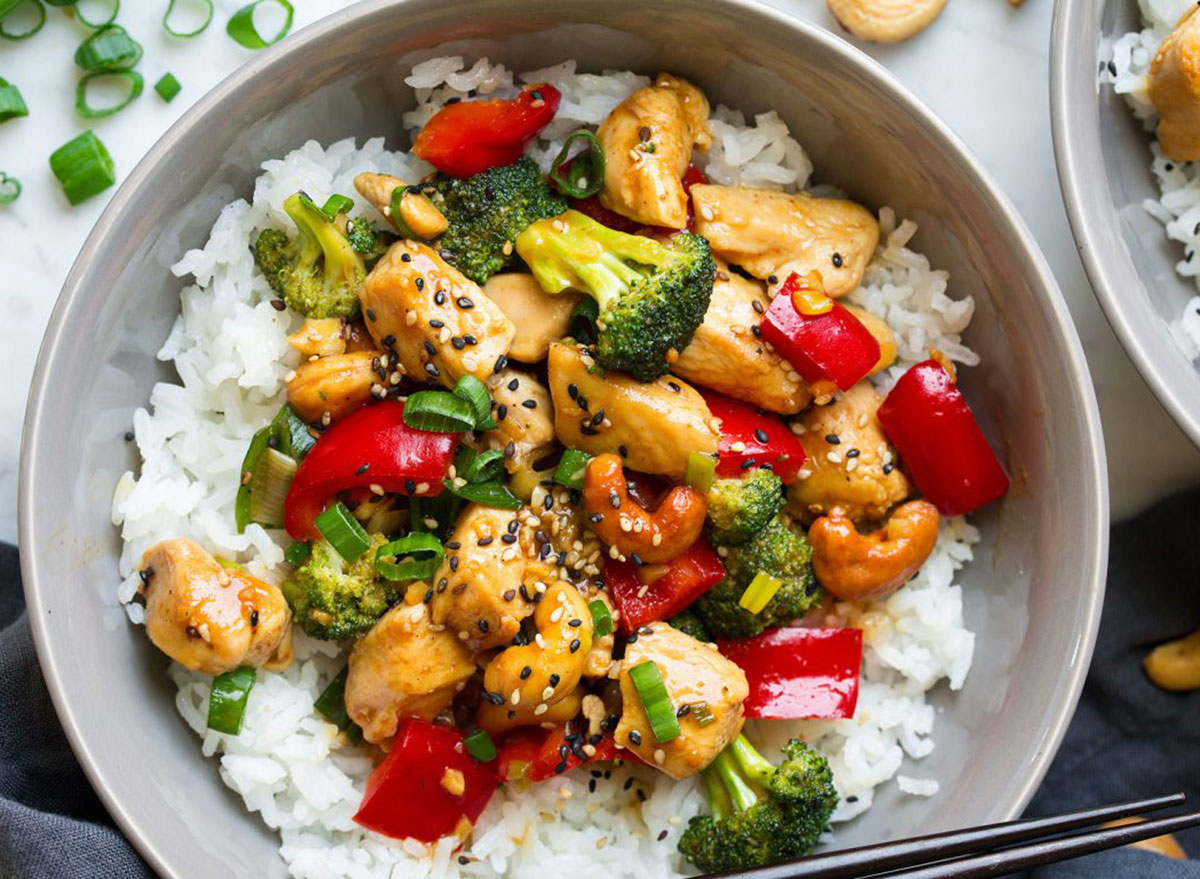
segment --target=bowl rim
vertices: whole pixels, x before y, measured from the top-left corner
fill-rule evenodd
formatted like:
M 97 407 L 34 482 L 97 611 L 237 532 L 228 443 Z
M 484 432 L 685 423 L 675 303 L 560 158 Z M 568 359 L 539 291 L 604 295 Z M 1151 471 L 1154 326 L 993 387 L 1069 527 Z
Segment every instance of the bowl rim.
M 170 856 L 153 841 L 152 828 L 141 826 L 114 796 L 105 780 L 109 772 L 95 754 L 86 731 L 66 695 L 42 594 L 44 581 L 34 549 L 40 538 L 33 514 L 35 500 L 34 475 L 40 468 L 43 412 L 54 392 L 47 377 L 58 350 L 70 343 L 66 330 L 77 304 L 91 294 L 80 284 L 87 265 L 106 250 L 108 238 L 120 227 L 115 222 L 155 170 L 169 162 L 173 147 L 196 129 L 233 93 L 264 77 L 286 57 L 312 51 L 328 34 L 380 9 L 428 2 L 432 0 L 362 0 L 299 30 L 234 71 L 203 96 L 160 137 L 121 184 L 89 234 L 66 279 L 51 314 L 38 355 L 24 418 L 20 459 L 18 510 L 20 558 L 27 608 L 38 658 L 51 699 L 72 749 L 91 785 L 124 835 L 157 874 L 170 875 Z M 1086 493 L 1094 495 L 1081 539 L 1093 546 L 1083 586 L 1087 599 L 1077 641 L 1078 650 L 1064 677 L 1069 691 L 1051 720 L 1014 801 L 1003 812 L 1003 819 L 1015 818 L 1031 799 L 1062 742 L 1082 690 L 1098 631 L 1106 578 L 1108 551 L 1109 490 L 1099 409 L 1083 349 L 1059 287 L 1038 245 L 1013 205 L 965 143 L 887 69 L 852 44 L 814 22 L 799 19 L 760 0 L 710 0 L 819 44 L 871 78 L 877 88 L 957 153 L 965 173 L 995 209 L 1017 261 L 1023 264 L 1047 305 L 1049 327 L 1061 340 L 1069 368 L 1066 377 L 1076 390 L 1082 409 L 1079 420 L 1089 454 L 1080 464 Z
M 1176 358 L 1177 344 L 1150 299 L 1149 294 L 1125 248 L 1111 246 L 1122 239 L 1107 186 L 1095 186 L 1096 181 L 1105 179 L 1102 134 L 1095 110 L 1099 97 L 1095 72 L 1099 14 L 1103 9 L 1103 0 L 1056 0 L 1052 22 L 1050 70 L 1051 127 L 1057 170 L 1069 223 L 1092 290 L 1108 321 L 1145 383 L 1191 442 L 1200 448 L 1200 406 L 1188 402 L 1200 399 L 1200 370 L 1179 371 Z

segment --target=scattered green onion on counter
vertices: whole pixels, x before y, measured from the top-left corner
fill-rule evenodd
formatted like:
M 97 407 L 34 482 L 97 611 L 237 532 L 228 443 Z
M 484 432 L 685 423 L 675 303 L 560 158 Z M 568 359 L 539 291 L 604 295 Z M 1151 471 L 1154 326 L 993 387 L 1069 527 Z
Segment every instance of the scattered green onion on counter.
M 759 571 L 739 599 L 739 606 L 751 613 L 756 615 L 762 612 L 781 587 L 782 581 L 762 571 Z
M 75 64 L 82 70 L 89 72 L 129 69 L 136 65 L 143 55 L 143 47 L 127 33 L 123 27 L 114 24 L 103 27 L 84 40 L 77 49 L 74 56 Z
M 248 696 L 256 678 L 256 670 L 251 667 L 242 667 L 214 677 L 210 694 L 207 722 L 208 728 L 223 733 L 236 736 L 241 732 Z
M 658 665 L 653 661 L 647 660 L 630 669 L 629 674 L 641 702 L 656 741 L 660 744 L 671 741 L 680 735 L 680 727 L 668 694 Z
M 474 407 L 471 403 L 460 397 L 444 391 L 429 391 L 417 391 L 408 397 L 403 412 L 403 419 L 406 425 L 419 430 L 435 432 L 462 432 L 472 430 L 476 422 Z
M 256 0 L 235 12 L 227 24 L 227 33 L 243 47 L 251 49 L 261 49 L 277 43 L 287 35 L 292 26 L 294 10 L 289 0 Z M 269 39 L 263 37 L 258 31 L 254 22 L 255 10 L 264 2 L 274 3 L 284 11 L 285 18 L 278 32 Z
M 98 29 L 111 25 L 117 17 L 120 7 L 120 0 L 77 0 L 74 6 L 76 18 L 87 27 Z M 95 5 L 104 10 L 103 14 L 105 17 L 98 19 L 93 18 L 87 11 L 89 7 Z
M 52 153 L 49 160 L 51 170 L 59 181 L 70 204 L 77 205 L 101 192 L 114 184 L 116 179 L 114 164 L 107 150 L 91 129 L 74 138 Z
M 154 90 L 164 102 L 171 102 L 178 95 L 182 88 L 176 77 L 170 73 L 166 73 L 154 84 Z
M 0 38 L 16 41 L 31 38 L 41 30 L 46 20 L 46 11 L 40 0 L 19 0 L 15 3 L 4 3 L 4 0 L 0 0 Z M 23 10 L 27 7 L 33 8 L 34 16 L 34 21 L 26 25 L 24 30 L 13 31 L 9 29 L 16 19 L 21 18 L 17 14 L 18 10 Z
M 385 544 L 378 549 L 375 556 L 375 569 L 386 579 L 394 581 L 423 580 L 432 577 L 440 565 L 444 556 L 444 549 L 441 542 L 429 533 L 411 533 L 405 536 Z
M 6 79 L 0 78 L 0 122 L 5 122 L 15 118 L 29 116 L 28 109 L 17 86 L 10 83 Z
M 477 429 L 492 429 L 496 427 L 496 423 L 491 414 L 491 408 L 492 400 L 486 387 L 479 379 L 467 373 L 458 380 L 453 390 L 454 395 L 466 401 L 471 405 L 475 418 L 473 426 Z
M 595 599 L 589 602 L 589 609 L 592 616 L 594 633 L 595 637 L 605 637 L 613 631 L 613 619 L 607 604 L 603 600 Z
M 370 538 L 343 502 L 339 502 L 328 507 L 316 518 L 315 523 L 318 530 L 346 562 L 353 563 L 370 547 Z
M 79 80 L 76 90 L 76 110 L 79 116 L 86 119 L 104 118 L 113 115 L 123 109 L 140 96 L 144 88 L 144 80 L 138 72 L 126 69 L 98 70 L 86 74 Z M 115 104 L 99 107 L 92 106 L 88 100 L 89 85 L 98 80 L 102 82 L 106 80 L 125 80 L 127 84 L 127 93 Z
M 190 0 L 194 4 L 203 8 L 203 18 L 189 30 L 183 30 L 172 24 L 172 17 L 178 5 L 186 5 L 187 0 L 182 3 L 178 0 L 170 0 L 163 18 L 163 26 L 167 33 L 176 38 L 185 39 L 197 36 L 205 31 L 211 22 L 214 14 L 214 7 L 213 0 Z
M 3 172 L 0 172 L 0 205 L 12 204 L 21 194 L 22 188 L 20 181 L 16 178 L 10 176 Z
M 692 451 L 688 454 L 685 482 L 694 489 L 702 493 L 706 493 L 711 489 L 715 475 L 717 460 L 714 456 L 696 451 Z
M 464 741 L 468 751 L 474 759 L 480 762 L 488 762 L 495 759 L 498 754 L 496 747 L 488 733 L 484 730 L 480 729 L 467 736 Z
M 553 478 L 555 482 L 572 489 L 579 490 L 583 488 L 585 472 L 592 455 L 577 449 L 567 448 L 564 452 L 556 468 Z
M 603 185 L 605 170 L 605 157 L 601 144 L 592 132 L 582 129 L 574 132 L 567 137 L 559 153 L 553 161 L 549 177 L 563 193 L 573 198 L 586 198 L 598 193 Z M 572 158 L 568 158 L 576 140 L 584 141 L 584 149 Z
M 349 716 L 345 706 L 345 687 L 348 675 L 348 665 L 335 676 L 314 702 L 314 706 L 321 715 L 356 742 L 361 740 L 361 729 Z

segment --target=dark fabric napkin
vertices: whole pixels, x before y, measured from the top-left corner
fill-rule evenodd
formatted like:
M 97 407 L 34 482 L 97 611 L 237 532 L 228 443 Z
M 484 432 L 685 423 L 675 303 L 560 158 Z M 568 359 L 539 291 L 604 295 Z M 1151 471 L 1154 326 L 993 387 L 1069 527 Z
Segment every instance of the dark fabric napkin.
M 1200 621 L 1200 559 L 1200 494 L 1200 489 L 1168 500 L 1141 517 L 1113 528 L 1108 596 L 1096 652 L 1083 697 L 1064 744 L 1028 814 L 1039 815 L 1182 790 L 1200 804 L 1200 694 L 1169 694 L 1155 688 L 1142 674 L 1140 661 L 1149 647 L 1192 630 Z M 0 877 L 72 879 L 144 877 L 152 874 L 113 825 L 76 762 L 59 725 L 40 674 L 25 613 L 15 548 L 0 545 L 0 768 Z M 1105 876 L 1144 879 L 1200 879 L 1200 861 L 1175 861 L 1143 851 L 1126 849 L 1032 871 L 1025 879 L 1081 879 Z M 1200 831 L 1177 835 L 1186 850 L 1200 858 Z

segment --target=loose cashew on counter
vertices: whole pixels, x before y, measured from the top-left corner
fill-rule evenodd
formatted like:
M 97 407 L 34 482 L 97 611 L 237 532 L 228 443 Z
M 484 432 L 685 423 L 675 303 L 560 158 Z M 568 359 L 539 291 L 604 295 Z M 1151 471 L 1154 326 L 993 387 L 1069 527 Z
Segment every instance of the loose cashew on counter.
M 654 511 L 646 510 L 630 497 L 621 459 L 618 455 L 609 453 L 597 456 L 589 462 L 585 472 L 583 499 L 591 528 L 606 545 L 615 546 L 622 555 L 628 557 L 635 553 L 643 562 L 656 563 L 669 561 L 684 552 L 699 536 L 705 520 L 707 502 L 704 495 L 687 486 L 677 486 L 670 491 Z
M 898 589 L 916 572 L 928 557 L 937 541 L 939 513 L 932 504 L 921 500 L 908 502 L 894 510 L 885 526 L 865 534 L 858 532 L 854 524 L 839 506 L 813 523 L 808 536 L 813 552 L 814 572 L 821 585 L 834 596 L 843 600 L 857 600 L 880 597 Z
M 1143 663 L 1144 669 L 1153 682 L 1161 688 L 1173 691 L 1186 691 L 1200 688 L 1200 628 L 1186 637 L 1160 645 L 1147 655 Z

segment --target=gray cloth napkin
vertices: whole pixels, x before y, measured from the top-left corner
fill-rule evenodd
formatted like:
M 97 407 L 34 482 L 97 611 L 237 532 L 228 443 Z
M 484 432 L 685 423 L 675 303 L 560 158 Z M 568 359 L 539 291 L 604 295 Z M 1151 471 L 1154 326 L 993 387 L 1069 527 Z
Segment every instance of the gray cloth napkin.
M 1169 499 L 1143 516 L 1113 528 L 1108 595 L 1096 653 L 1079 709 L 1055 762 L 1028 812 L 1034 816 L 1183 790 L 1200 806 L 1200 693 L 1168 694 L 1152 686 L 1141 672 L 1140 660 L 1151 646 L 1185 633 L 1200 623 L 1200 603 L 1195 599 L 1200 580 L 1200 490 Z M 25 612 L 15 548 L 0 545 L 0 768 L 0 877 L 75 879 L 143 877 L 151 873 L 113 825 L 75 761 L 55 715 L 37 663 Z M 1032 871 L 1024 879 L 1093 879 L 1098 876 L 1137 879 L 1200 879 L 1200 861 L 1174 861 L 1151 853 L 1126 849 Z M 1200 830 L 1177 835 L 1189 853 L 1200 858 Z

